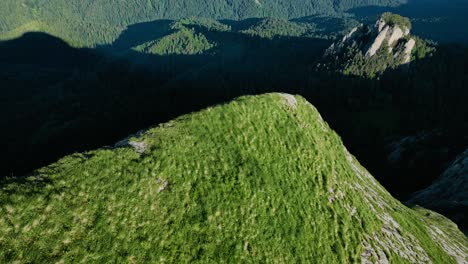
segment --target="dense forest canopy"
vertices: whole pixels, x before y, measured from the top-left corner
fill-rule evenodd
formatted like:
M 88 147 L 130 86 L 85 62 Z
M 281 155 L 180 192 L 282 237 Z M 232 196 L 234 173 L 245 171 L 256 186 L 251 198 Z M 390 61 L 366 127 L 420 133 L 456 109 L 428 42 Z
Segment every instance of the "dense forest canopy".
M 400 16 L 401 15 L 390 13 L 391 12 L 387 12 L 382 15 L 382 20 L 389 25 L 393 26 L 394 25 L 398 26 L 401 28 L 405 28 L 409 30 L 411 30 L 411 26 L 412 26 L 410 21 L 408 18 Z
M 19 1 L 13 0 L 3 0 L 0 5 L 0 39 L 11 39 L 21 36 L 24 32 L 36 31 L 45 32 L 63 39 L 75 47 L 95 47 L 101 45 L 107 45 L 115 41 L 124 30 L 135 24 L 159 20 L 176 20 L 191 17 L 199 17 L 221 20 L 242 20 L 250 18 L 262 18 L 269 17 L 279 19 L 310 21 L 309 18 L 315 19 L 319 17 L 350 17 L 362 21 L 373 21 L 384 12 L 398 13 L 410 18 L 416 33 L 426 38 L 430 38 L 443 43 L 458 41 L 468 42 L 468 28 L 459 26 L 467 22 L 465 15 L 468 10 L 468 5 L 467 1 L 450 0 L 446 1 L 406 0 L 296 0 L 292 1 L 278 0 L 242 0 L 230 1 L 226 0 L 204 1 L 176 0 L 178 1 L 160 0 L 113 1 L 107 0 L 102 1 L 28 0 Z
M 273 0 L 237 0 L 233 1 L 227 0 L 176 0 L 131 0 L 115 1 L 105 0 L 99 1 L 85 0 L 79 1 L 57 0 L 27 0 L 23 1 L 11 0 L 3 0 L 0 12 L 0 31 L 5 36 L 19 34 L 32 29 L 44 31 L 68 40 L 77 46 L 99 44 L 112 42 L 125 27 L 136 23 L 161 19 L 178 19 L 190 17 L 203 17 L 217 19 L 228 19 L 235 20 L 259 17 L 272 17 L 290 19 L 320 14 L 336 14 L 354 8 L 362 6 L 395 6 L 406 2 L 406 0 L 342 0 L 338 1 L 326 0 Z

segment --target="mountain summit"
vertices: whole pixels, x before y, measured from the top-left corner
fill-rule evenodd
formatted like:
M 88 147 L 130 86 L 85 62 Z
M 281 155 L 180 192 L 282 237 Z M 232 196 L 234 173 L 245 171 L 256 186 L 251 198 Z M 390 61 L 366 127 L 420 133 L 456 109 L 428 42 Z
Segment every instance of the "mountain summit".
M 420 59 L 424 57 L 434 50 L 426 42 L 410 34 L 411 27 L 411 23 L 409 19 L 392 13 L 384 13 L 378 21 L 373 26 L 363 25 L 354 28 L 339 41 L 331 45 L 324 55 L 326 59 L 325 65 L 335 68 L 348 75 L 368 76 L 373 77 L 380 74 L 389 68 L 396 68 L 409 63 L 417 57 Z
M 467 261 L 467 240 L 452 222 L 437 214 L 423 209 L 409 209 L 391 196 L 344 147 L 339 137 L 322 119 L 317 110 L 302 97 L 285 94 L 269 94 L 258 96 L 242 97 L 230 103 L 185 116 L 130 137 L 113 146 L 85 153 L 74 154 L 36 172 L 27 178 L 3 180 L 0 190 L 0 262 L 48 263 L 53 262 L 123 262 L 136 263 L 171 262 L 257 262 L 376 263 L 462 263 Z
M 414 38 L 403 39 L 410 34 L 411 24 L 408 19 L 394 14 L 386 13 L 379 19 L 374 27 L 370 32 L 370 44 L 365 54 L 366 59 L 375 55 L 381 48 L 386 49 L 390 52 L 392 52 L 394 57 L 398 57 L 402 53 L 404 58 L 400 58 L 399 63 L 403 64 L 411 62 L 411 53 L 415 45 L 415 41 Z M 353 39 L 354 33 L 358 29 L 356 28 L 352 32 L 345 37 L 342 42 L 343 44 Z

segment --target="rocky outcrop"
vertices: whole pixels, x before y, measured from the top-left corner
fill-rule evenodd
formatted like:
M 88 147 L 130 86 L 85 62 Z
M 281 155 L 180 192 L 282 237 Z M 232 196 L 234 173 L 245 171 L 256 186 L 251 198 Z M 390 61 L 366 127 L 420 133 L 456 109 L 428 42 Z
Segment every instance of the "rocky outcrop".
M 131 135 L 120 141 L 114 144 L 115 149 L 116 148 L 131 147 L 135 150 L 136 153 L 141 154 L 139 155 L 144 154 L 147 149 L 147 146 L 145 142 L 141 141 L 135 141 L 134 139 L 138 137 L 139 137 L 145 133 L 145 130 L 141 130 L 135 134 Z
M 327 57 L 336 54 L 340 53 L 345 46 L 349 45 L 353 45 L 357 38 L 361 37 L 364 34 L 361 32 L 364 28 L 362 24 L 357 27 L 355 27 L 338 42 L 337 43 L 333 43 L 325 52 L 323 57 Z
M 407 64 L 410 63 L 411 59 L 411 54 L 415 46 L 416 42 L 413 38 L 410 38 L 406 43 L 404 47 L 404 55 L 403 64 Z
M 339 41 L 334 43 L 325 51 L 323 63 L 319 63 L 318 67 L 323 68 L 328 71 L 334 69 L 348 75 L 354 75 L 365 76 L 373 78 L 381 74 L 389 68 L 395 69 L 402 65 L 406 65 L 410 63 L 412 58 L 412 54 L 416 46 L 416 38 L 410 36 L 410 30 L 411 24 L 409 19 L 394 14 L 386 13 L 373 25 L 361 25 L 354 28 Z
M 390 25 L 386 23 L 383 19 L 377 21 L 371 34 L 372 35 L 370 39 L 375 39 L 371 42 L 366 54 L 366 58 L 369 58 L 375 55 L 382 46 L 382 44 L 386 41 L 389 48 L 389 52 L 392 52 L 395 46 L 399 40 L 407 36 L 410 32 L 408 28 L 404 27 L 402 28 L 398 25 Z
M 376 53 L 381 47 L 384 41 L 385 40 L 386 40 L 388 34 L 389 28 L 388 26 L 384 26 L 383 30 L 379 32 L 377 36 L 371 44 L 370 47 L 366 53 L 366 58 L 371 57 L 375 55 Z
M 356 27 L 354 28 L 347 34 L 343 37 L 341 43 L 346 43 L 348 41 L 353 39 L 353 36 L 357 35 L 355 33 L 358 31 L 359 27 Z
M 468 149 L 467 149 L 455 159 L 435 182 L 427 188 L 415 194 L 410 201 L 410 203 L 417 204 L 434 210 L 440 212 L 449 217 L 458 223 L 467 223 L 468 219 L 466 213 L 468 209 Z
M 375 26 L 378 30 L 378 32 L 382 31 L 387 24 L 386 23 L 381 17 L 376 23 L 376 26 Z
M 386 180 L 386 186 L 394 192 L 400 199 L 407 200 L 416 192 L 424 189 L 437 181 L 448 167 L 465 149 L 468 144 L 468 137 L 464 138 L 460 134 L 440 129 L 422 131 L 416 134 L 402 137 L 388 138 L 385 148 L 386 155 L 386 160 L 382 160 L 381 174 L 382 179 Z
M 402 37 L 406 36 L 403 31 L 399 26 L 395 26 L 391 29 L 394 29 L 390 32 L 389 33 L 390 37 L 388 39 L 388 44 L 390 47 L 394 47 L 392 46 L 397 43 L 397 41 L 401 39 Z
M 366 25 L 361 25 L 352 29 L 351 31 L 342 38 L 340 42 L 335 43 L 327 50 L 326 55 L 337 54 L 343 50 L 346 46 L 356 46 L 364 52 L 366 58 L 373 57 L 382 47 L 385 42 L 389 48 L 389 52 L 392 52 L 399 43 L 399 41 L 409 35 L 410 31 L 407 27 L 391 24 L 387 24 L 383 19 L 379 19 L 371 29 Z M 414 44 L 414 40 L 408 42 L 409 52 L 410 53 Z M 395 51 L 401 53 L 400 49 Z

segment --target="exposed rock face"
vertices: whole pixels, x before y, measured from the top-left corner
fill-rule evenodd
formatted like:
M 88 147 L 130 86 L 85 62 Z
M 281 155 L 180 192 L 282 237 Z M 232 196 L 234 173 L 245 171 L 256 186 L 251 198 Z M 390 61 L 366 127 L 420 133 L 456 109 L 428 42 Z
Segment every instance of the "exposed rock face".
M 403 37 L 405 36 L 404 32 L 401 30 L 399 26 L 394 26 L 392 31 L 390 32 L 390 36 L 388 39 L 388 45 L 391 47 L 393 47 L 394 44 Z
M 280 96 L 284 98 L 286 103 L 288 107 L 292 109 L 296 109 L 297 107 L 297 102 L 294 96 L 289 94 L 281 93 Z
M 147 149 L 145 142 L 138 141 L 132 140 L 133 138 L 140 137 L 146 131 L 142 130 L 135 134 L 127 137 L 125 139 L 118 141 L 120 142 L 115 143 L 114 147 L 117 148 L 127 147 L 131 147 L 139 154 L 144 154 Z
M 341 42 L 344 43 L 345 43 L 349 40 L 352 40 L 353 36 L 355 36 L 355 33 L 358 31 L 359 27 L 356 27 L 352 29 L 348 34 L 344 36 Z
M 407 64 L 411 62 L 411 55 L 416 45 L 416 39 L 410 37 L 410 29 L 411 25 L 408 19 L 397 15 L 385 13 L 373 26 L 361 25 L 353 29 L 338 42 L 332 44 L 326 51 L 324 55 L 324 63 L 317 66 L 325 68 L 327 70 L 334 69 L 348 75 L 352 75 L 367 76 L 372 78 L 383 73 L 387 69 L 391 68 L 395 69 L 401 65 Z
M 376 22 L 376 26 L 375 26 L 378 30 L 378 32 L 382 31 L 385 26 L 387 25 L 383 19 L 382 18 L 380 19 Z
M 426 188 L 437 181 L 448 167 L 465 149 L 468 144 L 468 139 L 445 130 L 438 129 L 422 131 L 416 134 L 392 139 L 389 138 L 386 144 L 386 161 L 384 161 L 381 174 L 383 178 L 388 179 L 387 186 L 397 195 L 404 200 L 410 199 L 412 194 Z M 459 221 L 458 224 L 463 225 Z
M 382 45 L 386 40 L 389 47 L 389 52 L 391 52 L 398 41 L 409 34 L 409 29 L 405 27 L 403 29 L 396 25 L 389 25 L 384 21 L 381 18 L 376 24 L 372 33 L 372 35 L 376 35 L 373 42 L 371 43 L 369 48 L 366 53 L 367 58 L 374 56 L 377 52 L 382 46 Z
M 382 31 L 379 32 L 377 36 L 374 40 L 370 47 L 366 53 L 366 57 L 371 57 L 375 55 L 376 53 L 380 48 L 386 38 L 389 31 L 389 27 L 387 26 L 385 26 Z
M 435 182 L 427 188 L 415 194 L 410 202 L 436 210 L 450 217 L 458 223 L 466 223 L 468 220 L 466 213 L 468 209 L 468 148 L 462 154 L 457 157 Z
M 340 42 L 334 43 L 325 51 L 324 56 L 324 57 L 331 56 L 331 55 L 339 53 L 345 46 L 349 44 L 352 45 L 356 38 L 359 38 L 363 33 L 361 32 L 364 28 L 362 24 L 360 26 L 356 27 L 353 28 L 349 33 L 344 36 Z
M 403 64 L 407 64 L 410 63 L 411 59 L 411 54 L 414 48 L 416 43 L 414 39 L 412 37 L 411 40 L 410 38 L 406 44 L 405 43 L 404 50 L 404 55 Z

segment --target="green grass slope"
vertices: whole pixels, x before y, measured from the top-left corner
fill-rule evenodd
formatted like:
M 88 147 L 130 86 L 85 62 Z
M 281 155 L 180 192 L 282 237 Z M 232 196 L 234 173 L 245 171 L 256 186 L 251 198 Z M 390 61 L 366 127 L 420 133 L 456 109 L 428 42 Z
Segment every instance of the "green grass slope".
M 107 262 L 152 263 L 209 262 L 252 262 L 371 263 L 388 260 L 392 263 L 451 263 L 466 261 L 467 240 L 445 217 L 429 218 L 430 212 L 413 211 L 392 198 L 344 147 L 340 139 L 321 118 L 316 109 L 301 97 L 282 94 L 268 94 L 259 96 L 242 97 L 228 104 L 212 107 L 200 112 L 184 116 L 119 142 L 116 146 L 68 156 L 24 179 L 5 179 L 0 186 L 0 262 L 38 263 L 69 262 L 102 263 Z

